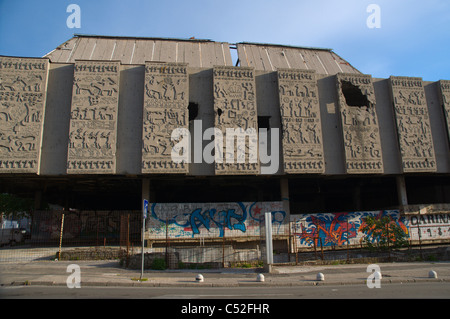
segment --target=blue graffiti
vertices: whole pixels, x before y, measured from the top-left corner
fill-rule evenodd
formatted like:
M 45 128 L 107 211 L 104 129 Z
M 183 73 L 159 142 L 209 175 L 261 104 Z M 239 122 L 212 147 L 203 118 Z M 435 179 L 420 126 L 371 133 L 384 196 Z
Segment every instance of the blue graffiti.
M 174 225 L 185 228 L 190 228 L 192 231 L 192 237 L 197 234 L 200 234 L 200 228 L 203 227 L 210 232 L 211 227 L 219 228 L 219 236 L 224 237 L 226 229 L 233 230 L 239 230 L 245 233 L 247 228 L 246 223 L 248 217 L 260 223 L 263 217 L 264 216 L 252 214 L 252 210 L 256 202 L 252 203 L 248 208 L 241 202 L 237 202 L 239 209 L 232 208 L 220 210 L 213 208 L 206 209 L 198 208 L 193 209 L 190 213 L 184 213 L 172 215 L 170 218 L 164 219 L 159 217 L 155 211 L 156 203 L 151 204 L 151 217 L 163 223 L 173 224 Z M 280 228 L 287 214 L 283 211 L 274 211 L 272 214 L 272 224 L 277 223 Z

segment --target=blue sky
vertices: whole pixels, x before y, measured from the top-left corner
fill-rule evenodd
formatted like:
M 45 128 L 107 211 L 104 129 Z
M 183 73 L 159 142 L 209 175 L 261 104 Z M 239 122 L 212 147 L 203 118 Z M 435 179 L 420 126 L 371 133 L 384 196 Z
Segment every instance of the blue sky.
M 402 76 L 418 76 L 427 81 L 436 81 L 440 79 L 450 79 L 450 0 L 417 1 L 413 0 L 339 0 L 317 0 L 313 1 L 289 0 L 220 0 L 158 0 L 126 0 L 122 1 L 112 0 L 51 0 L 47 1 L 15 0 L 0 0 L 0 55 L 40 57 L 44 55 L 77 33 L 105 35 L 184 38 L 208 39 L 233 43 L 240 42 L 255 42 L 331 48 L 363 73 L 370 74 L 374 77 L 386 78 L 391 75 Z M 66 9 L 72 3 L 81 7 L 81 28 L 67 28 L 66 21 L 69 15 Z M 366 21 L 373 12 L 366 12 L 369 4 L 376 4 L 380 9 L 380 28 L 368 28 Z

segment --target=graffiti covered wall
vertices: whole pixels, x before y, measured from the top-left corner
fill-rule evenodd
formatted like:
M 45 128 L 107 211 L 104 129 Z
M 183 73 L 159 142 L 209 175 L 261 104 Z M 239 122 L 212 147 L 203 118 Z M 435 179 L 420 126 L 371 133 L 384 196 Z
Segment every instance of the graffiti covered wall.
M 431 241 L 450 239 L 450 214 L 441 213 L 439 214 L 413 215 L 408 217 L 409 221 L 409 226 L 410 236 L 411 240 Z
M 146 238 L 153 239 L 166 239 L 166 233 L 169 238 L 183 239 L 194 238 L 250 237 L 262 235 L 261 230 L 264 223 L 264 218 L 265 212 L 272 212 L 272 219 L 273 235 L 288 235 L 289 231 L 289 217 L 283 209 L 282 202 L 232 202 L 228 203 L 153 203 L 149 205 L 149 215 L 146 222 L 147 231 Z
M 450 212 L 444 212 L 433 214 L 420 215 L 418 211 L 417 214 L 404 215 L 398 210 L 385 210 L 381 211 L 357 212 L 307 214 L 300 215 L 293 217 L 291 221 L 292 233 L 295 238 L 295 244 L 298 249 L 304 248 L 319 247 L 322 240 L 322 247 L 329 248 L 337 248 L 351 246 L 360 246 L 367 233 L 361 231 L 365 225 L 365 218 L 371 216 L 377 219 L 384 217 L 389 217 L 392 223 L 396 223 L 413 243 L 420 240 L 424 241 L 429 241 L 450 240 Z
M 407 222 L 404 217 L 400 217 L 400 212 L 396 210 L 390 210 L 388 211 L 362 212 L 336 213 L 330 213 L 308 214 L 297 217 L 293 222 L 293 230 L 296 240 L 296 247 L 301 248 L 320 246 L 320 239 L 323 247 L 337 247 L 342 246 L 347 247 L 347 240 L 349 245 L 360 245 L 365 234 L 361 230 L 365 223 L 364 219 L 369 216 L 377 218 L 388 216 L 400 226 L 404 231 L 408 232 Z

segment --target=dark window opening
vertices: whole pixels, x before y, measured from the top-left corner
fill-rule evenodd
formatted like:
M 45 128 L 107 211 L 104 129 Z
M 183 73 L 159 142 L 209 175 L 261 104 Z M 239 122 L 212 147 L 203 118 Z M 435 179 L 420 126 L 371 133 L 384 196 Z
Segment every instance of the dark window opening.
M 223 110 L 220 108 L 217 109 L 217 114 L 219 118 L 220 121 L 220 117 L 223 113 Z
M 188 117 L 189 121 L 196 119 L 196 118 L 198 115 L 198 104 L 196 103 L 190 102 L 188 106 L 188 111 L 189 113 Z
M 367 98 L 367 96 L 362 93 L 359 87 L 352 84 L 351 82 L 347 81 L 341 81 L 342 92 L 345 98 L 347 106 L 365 106 L 370 107 L 370 103 Z
M 267 128 L 265 129 L 270 130 L 270 116 L 258 116 L 257 121 L 258 119 L 258 128 Z

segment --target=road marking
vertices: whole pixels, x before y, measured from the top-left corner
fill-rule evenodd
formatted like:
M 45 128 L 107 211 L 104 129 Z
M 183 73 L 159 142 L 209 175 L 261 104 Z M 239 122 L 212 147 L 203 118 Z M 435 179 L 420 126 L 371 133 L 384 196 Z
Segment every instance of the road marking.
M 203 295 L 194 294 L 190 295 L 165 295 L 157 296 L 150 299 L 192 299 L 213 298 L 228 298 L 226 297 L 232 298 L 236 298 L 243 297 L 241 298 L 258 297 L 262 297 L 266 296 L 267 297 L 294 296 L 294 294 L 239 294 L 211 294 Z

